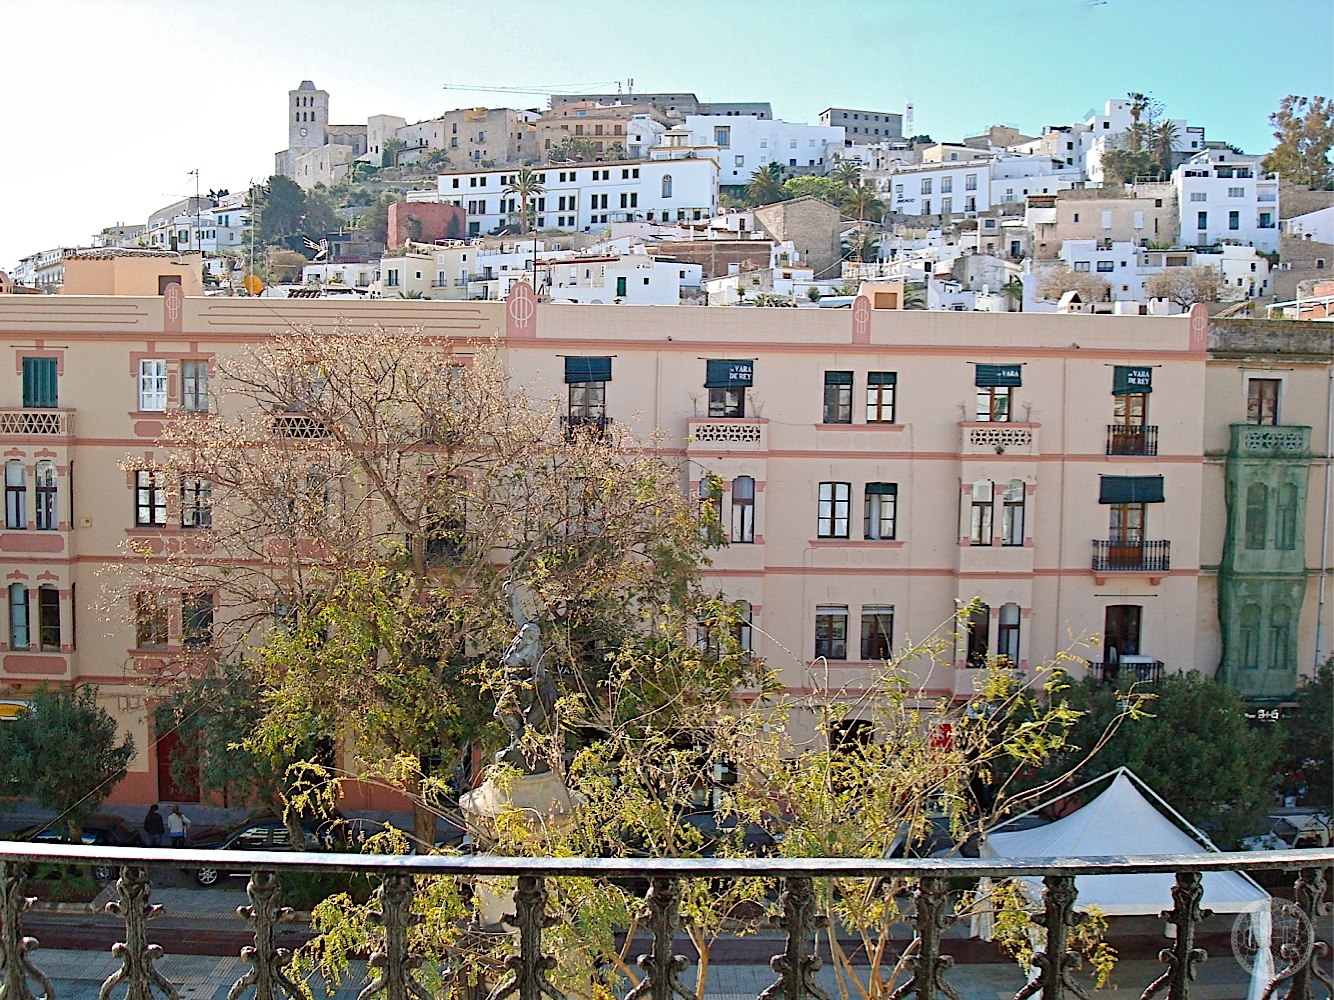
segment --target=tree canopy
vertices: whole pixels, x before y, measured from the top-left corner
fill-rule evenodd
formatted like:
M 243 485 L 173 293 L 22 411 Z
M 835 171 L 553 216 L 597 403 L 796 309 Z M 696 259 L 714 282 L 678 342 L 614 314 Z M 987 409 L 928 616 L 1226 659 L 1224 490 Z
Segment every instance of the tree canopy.
M 1277 111 L 1268 118 L 1277 144 L 1261 163 L 1263 169 L 1280 175 L 1283 179 L 1312 188 L 1326 190 L 1334 189 L 1334 164 L 1331 160 L 1331 151 L 1334 147 L 1334 101 L 1320 96 L 1311 98 L 1288 95 L 1283 98 Z
M 1164 299 L 1178 305 L 1184 312 L 1197 302 L 1214 302 L 1219 301 L 1226 286 L 1218 269 L 1208 265 L 1200 265 L 1192 267 L 1167 267 L 1144 280 L 1144 293 L 1151 298 Z

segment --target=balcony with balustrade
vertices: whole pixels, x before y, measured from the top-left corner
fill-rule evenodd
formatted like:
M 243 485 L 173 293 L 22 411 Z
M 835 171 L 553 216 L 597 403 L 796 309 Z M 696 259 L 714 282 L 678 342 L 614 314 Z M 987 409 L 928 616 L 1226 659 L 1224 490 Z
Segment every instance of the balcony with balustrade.
M 1170 541 L 1158 540 L 1124 540 L 1120 539 L 1096 540 L 1092 541 L 1093 551 L 1091 567 L 1094 573 L 1137 573 L 1159 576 L 1170 572 Z
M 768 420 L 759 418 L 693 418 L 687 421 L 687 452 L 762 452 L 768 450 L 767 438 Z
M 69 409 L 27 408 L 0 408 L 0 436 L 6 437 L 10 436 L 54 438 L 71 438 L 74 431 L 74 411 Z
M 963 456 L 986 455 L 1034 456 L 1039 455 L 1039 423 L 987 422 L 965 421 L 960 423 L 961 433 L 960 451 Z
M 1158 455 L 1158 427 L 1154 425 L 1132 424 L 1107 424 L 1106 456 L 1144 456 L 1151 457 Z
M 226 994 L 266 1000 L 297 996 L 288 947 L 300 941 L 281 931 L 294 916 L 283 908 L 283 876 L 365 875 L 375 885 L 368 975 L 360 995 L 398 998 L 439 996 L 539 1000 L 587 995 L 590 974 L 598 975 L 612 995 L 657 1000 L 694 997 L 679 939 L 684 888 L 757 877 L 767 889 L 757 900 L 772 931 L 750 941 L 773 946 L 772 983 L 761 995 L 772 1000 L 822 1000 L 817 940 L 830 918 L 820 910 L 831 878 L 878 885 L 897 902 L 904 931 L 887 963 L 903 960 L 885 990 L 893 999 L 980 996 L 959 990 L 965 971 L 954 963 L 962 942 L 950 931 L 967 917 L 961 892 L 988 880 L 1022 879 L 1039 888 L 1029 919 L 1039 934 L 1030 977 L 1014 967 L 1014 997 L 1083 998 L 1071 936 L 1079 921 L 1079 876 L 1156 873 L 1172 877 L 1171 904 L 1161 915 L 1161 971 L 1134 985 L 1129 995 L 1185 1000 L 1244 994 L 1244 978 L 1234 994 L 1195 984 L 1200 965 L 1233 962 L 1201 904 L 1205 872 L 1237 871 L 1290 887 L 1291 902 L 1275 897 L 1271 910 L 1295 930 L 1274 950 L 1282 957 L 1260 988 L 1292 1000 L 1323 998 L 1330 988 L 1328 873 L 1334 862 L 1334 849 L 1107 857 L 890 859 L 872 858 L 528 858 L 485 855 L 416 856 L 145 849 L 8 842 L 0 852 L 0 971 L 8 998 L 33 1000 L 35 985 L 50 999 L 53 962 L 36 934 L 57 936 L 59 920 L 34 908 L 28 880 L 36 862 L 93 865 L 120 873 L 108 894 L 104 933 L 85 933 L 99 918 L 87 914 L 76 921 L 85 932 L 65 935 L 65 947 L 116 937 L 102 997 L 123 985 L 129 997 L 186 996 L 190 983 L 168 979 L 172 965 L 155 939 L 170 940 L 171 913 L 153 903 L 149 872 L 156 866 L 204 866 L 249 873 L 248 903 L 230 918 L 245 972 Z M 641 953 L 631 980 L 629 963 L 604 962 L 591 974 L 587 956 L 560 946 L 575 929 L 553 914 L 568 880 L 633 880 L 647 886 L 636 939 L 625 947 L 626 956 Z M 516 889 L 496 894 L 505 923 L 481 927 L 476 917 L 433 929 L 420 914 L 442 879 L 484 892 L 487 880 L 503 879 Z M 426 982 L 454 983 L 442 994 L 427 993 Z M 421 953 L 428 938 L 441 946 L 430 958 Z

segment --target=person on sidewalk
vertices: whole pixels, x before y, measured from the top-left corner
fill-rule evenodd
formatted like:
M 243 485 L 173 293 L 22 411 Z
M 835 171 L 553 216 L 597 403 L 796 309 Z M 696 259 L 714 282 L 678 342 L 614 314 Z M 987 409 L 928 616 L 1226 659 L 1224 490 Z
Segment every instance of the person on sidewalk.
M 191 822 L 181 811 L 179 805 L 173 805 L 171 812 L 168 816 L 166 822 L 172 848 L 183 848 L 186 843 L 186 838 Z
M 156 848 L 161 846 L 164 829 L 164 821 L 157 803 L 153 803 L 149 808 L 143 822 L 143 827 L 148 846 Z

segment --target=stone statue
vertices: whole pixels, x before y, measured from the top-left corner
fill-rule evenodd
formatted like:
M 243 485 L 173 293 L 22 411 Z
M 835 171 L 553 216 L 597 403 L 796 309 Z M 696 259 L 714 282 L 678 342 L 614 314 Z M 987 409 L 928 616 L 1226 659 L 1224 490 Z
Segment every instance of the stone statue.
M 510 737 L 509 745 L 497 755 L 497 761 L 509 764 L 530 775 L 551 770 L 546 762 L 536 757 L 531 748 L 520 747 L 524 736 L 529 730 L 542 735 L 550 735 L 556 730 L 556 704 L 559 694 L 554 680 L 543 661 L 544 651 L 539 626 L 524 614 L 517 588 L 508 581 L 504 587 L 510 602 L 512 617 L 518 630 L 503 657 L 504 687 L 493 715 L 504 726 Z

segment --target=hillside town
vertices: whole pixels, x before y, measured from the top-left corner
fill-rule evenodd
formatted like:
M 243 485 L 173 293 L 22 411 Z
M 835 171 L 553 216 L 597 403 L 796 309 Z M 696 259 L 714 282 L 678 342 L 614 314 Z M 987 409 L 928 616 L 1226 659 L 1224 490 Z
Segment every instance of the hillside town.
M 825 108 L 814 123 L 784 121 L 768 101 L 705 101 L 691 91 L 552 93 L 541 107 L 461 107 L 416 123 L 390 113 L 334 125 L 335 96 L 304 79 L 271 109 L 288 130 L 266 179 L 195 192 L 129 224 L 89 220 L 90 244 L 33 251 L 0 275 L 0 322 L 13 360 L 0 375 L 6 609 L 0 613 L 0 750 L 12 763 L 4 803 L 28 822 L 0 855 L 0 974 L 28 977 L 29 861 L 91 872 L 86 901 L 138 900 L 108 909 L 148 958 L 124 976 L 150 982 L 148 871 L 190 898 L 246 874 L 247 962 L 272 968 L 230 989 L 279 996 L 278 923 L 301 921 L 298 968 L 331 984 L 353 965 L 394 996 L 504 997 L 581 996 L 741 996 L 705 986 L 712 947 L 727 934 L 788 940 L 765 996 L 952 996 L 953 954 L 1023 967 L 999 995 L 1065 997 L 1113 974 L 1117 944 L 1134 975 L 1151 974 L 1165 920 L 1175 997 L 1186 999 L 1200 952 L 1263 925 L 1264 938 L 1210 995 L 1318 996 L 1334 806 L 1329 704 L 1334 703 L 1334 274 L 1334 125 L 1325 99 L 1285 98 L 1270 151 L 1243 152 L 1218 124 L 1132 91 L 1068 119 L 936 138 L 916 131 L 913 108 Z M 680 926 L 699 958 L 697 990 L 676 983 Z M 176 928 L 187 952 L 225 909 L 210 914 Z M 71 923 L 37 910 L 53 940 L 81 945 Z M 628 949 L 647 928 L 657 950 L 632 969 Z

